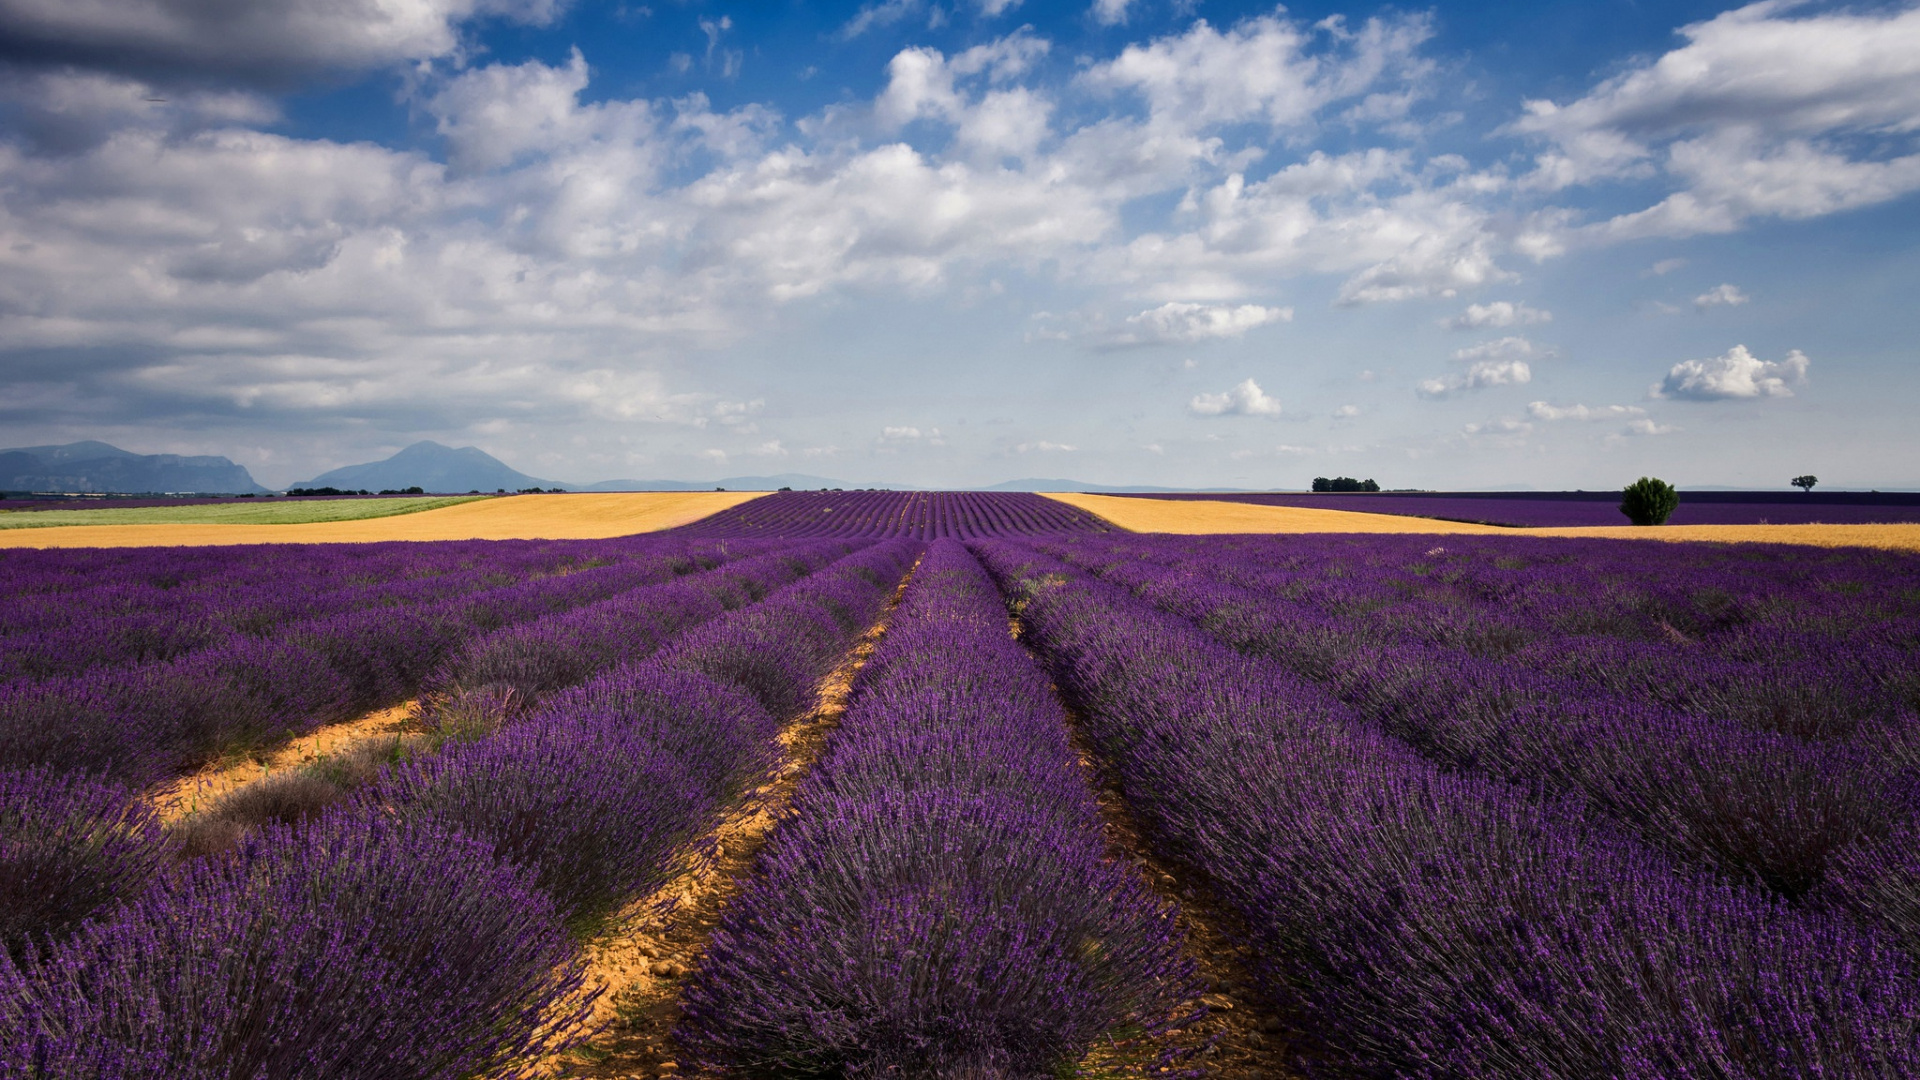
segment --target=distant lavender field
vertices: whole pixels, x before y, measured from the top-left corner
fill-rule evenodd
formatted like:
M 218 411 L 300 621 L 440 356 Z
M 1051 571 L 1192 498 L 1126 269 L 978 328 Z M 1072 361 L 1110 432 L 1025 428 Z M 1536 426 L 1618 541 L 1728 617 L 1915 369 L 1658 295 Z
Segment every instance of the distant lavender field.
M 1619 492 L 1494 492 L 1488 493 L 1299 494 L 1192 493 L 1131 495 L 1127 497 L 1223 501 L 1424 517 L 1518 527 L 1627 525 L 1626 517 L 1618 510 Z M 1682 492 L 1680 504 L 1668 524 L 1867 524 L 1920 522 L 1920 493 L 1864 493 Z

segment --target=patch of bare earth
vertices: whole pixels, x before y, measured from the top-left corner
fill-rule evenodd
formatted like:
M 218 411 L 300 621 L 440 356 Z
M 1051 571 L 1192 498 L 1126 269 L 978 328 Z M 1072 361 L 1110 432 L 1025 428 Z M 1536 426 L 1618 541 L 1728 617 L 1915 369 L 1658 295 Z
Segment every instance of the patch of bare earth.
M 886 608 L 837 669 L 820 682 L 815 709 L 790 723 L 779 735 L 781 759 L 774 775 L 723 816 L 706 843 L 683 855 L 671 879 L 657 891 L 630 904 L 611 921 L 608 930 L 585 944 L 590 985 L 605 986 L 588 1026 L 605 1029 L 587 1045 L 541 1065 L 540 1074 L 551 1077 L 644 1078 L 676 1076 L 686 1070 L 669 1034 L 680 1018 L 680 982 L 697 965 L 727 905 L 740 892 L 774 822 L 845 713 L 855 677 L 872 654 L 912 576 L 911 570 L 892 595 Z
M 1066 707 L 1071 738 L 1099 805 L 1111 857 L 1134 868 L 1164 903 L 1174 908 L 1190 955 L 1208 988 L 1196 1007 L 1184 1006 L 1176 1018 L 1186 1022 L 1158 1037 L 1110 1038 L 1078 1063 L 1077 1074 L 1088 1077 L 1153 1075 L 1162 1068 L 1174 1073 L 1198 1071 L 1206 1076 L 1246 1080 L 1280 1080 L 1301 1075 L 1291 1065 L 1303 1040 L 1291 1022 L 1267 1009 L 1252 985 L 1246 935 L 1238 919 L 1212 896 L 1192 871 L 1157 856 L 1149 847 L 1121 792 L 1090 749 L 1079 714 Z M 1022 637 L 1018 618 L 1009 621 L 1014 638 Z
M 355 719 L 327 726 L 293 740 L 269 752 L 252 755 L 238 761 L 216 761 L 191 774 L 159 786 L 149 792 L 149 799 L 164 822 L 172 823 L 214 803 L 227 794 L 271 775 L 313 764 L 364 738 L 408 730 L 417 704 L 411 701 L 395 706 L 377 710 Z

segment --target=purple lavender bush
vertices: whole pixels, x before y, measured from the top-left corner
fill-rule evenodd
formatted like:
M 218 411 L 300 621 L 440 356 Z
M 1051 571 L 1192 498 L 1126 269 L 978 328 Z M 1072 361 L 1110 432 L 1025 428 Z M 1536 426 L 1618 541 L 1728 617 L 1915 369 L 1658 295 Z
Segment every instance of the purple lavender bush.
M 876 543 L 730 617 L 695 628 L 660 653 L 662 667 L 702 674 L 718 682 L 738 686 L 758 701 L 772 715 L 786 719 L 810 707 L 818 682 L 842 658 L 852 638 L 872 623 L 919 548 L 906 540 Z
M 715 570 L 639 589 L 527 623 L 518 623 L 469 641 L 425 679 L 421 687 L 423 717 L 432 725 L 438 712 L 476 694 L 499 695 L 511 689 L 516 710 L 530 709 L 553 690 L 582 682 L 593 674 L 647 656 L 681 631 L 751 602 L 847 553 L 846 543 L 816 542 L 781 546 L 768 554 L 741 559 Z
M 0 770 L 0 951 L 19 957 L 29 942 L 65 933 L 98 908 L 144 889 L 168 856 L 168 844 L 156 814 L 135 792 L 94 778 L 40 768 Z
M 522 870 L 495 860 L 485 845 L 446 830 L 374 816 L 341 815 L 302 831 L 271 827 L 246 843 L 236 857 L 193 863 L 153 891 L 17 965 L 0 955 L 0 1076 L 83 1078 L 448 1078 L 520 1074 L 515 1063 L 555 1042 L 553 1020 L 581 1016 L 583 968 L 549 901 Z
M 437 754 L 401 763 L 367 797 L 407 820 L 434 823 L 486 843 L 499 858 L 527 869 L 564 918 L 580 927 L 662 880 L 672 855 L 695 838 L 742 789 L 765 778 L 774 762 L 778 724 L 749 696 L 696 675 L 641 668 L 597 680 L 489 739 L 452 743 Z
M 1095 804 L 1045 676 L 1008 635 L 1003 610 L 983 573 L 959 544 L 935 542 L 858 682 L 853 704 L 770 839 L 747 889 L 729 908 L 701 967 L 683 994 L 685 1018 L 677 1037 L 706 1062 L 749 1075 L 1031 1076 L 1072 1065 L 1102 1033 L 1164 1026 L 1176 1004 L 1198 993 L 1169 912 L 1131 871 L 1108 860 Z
M 978 549 L 1020 606 L 1027 637 L 1046 654 L 1155 845 L 1204 876 L 1244 920 L 1262 959 L 1258 975 L 1275 1005 L 1298 1015 L 1332 1067 L 1365 1075 L 1461 1077 L 1908 1076 L 1920 1068 L 1914 967 L 1889 941 L 1825 913 L 1792 908 L 1767 894 L 1685 871 L 1573 801 L 1547 798 L 1471 773 L 1444 774 L 1313 685 L 1268 662 L 1239 655 L 1186 622 L 1033 551 L 989 542 Z
M 1231 559 L 1149 540 L 1132 543 L 1142 560 L 1099 564 L 1099 572 L 1166 610 L 1191 618 L 1215 637 L 1245 652 L 1275 659 L 1296 673 L 1325 684 L 1370 720 L 1449 769 L 1480 770 L 1514 781 L 1576 794 L 1661 846 L 1738 878 L 1751 879 L 1792 898 L 1818 883 L 1834 851 L 1882 836 L 1920 809 L 1912 782 L 1874 748 L 1812 743 L 1719 717 L 1691 714 L 1637 695 L 1621 698 L 1591 685 L 1541 670 L 1551 662 L 1527 662 L 1560 638 L 1538 633 L 1539 643 L 1503 659 L 1485 659 L 1455 645 L 1422 643 L 1446 617 L 1407 600 L 1360 615 L 1334 614 L 1281 590 L 1244 587 L 1234 581 L 1261 582 Z

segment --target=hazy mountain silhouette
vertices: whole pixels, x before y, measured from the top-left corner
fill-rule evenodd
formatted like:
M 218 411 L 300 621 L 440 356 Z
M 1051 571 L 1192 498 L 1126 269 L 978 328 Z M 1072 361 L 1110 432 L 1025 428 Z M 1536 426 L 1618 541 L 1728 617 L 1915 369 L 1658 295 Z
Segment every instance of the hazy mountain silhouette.
M 76 493 L 178 493 L 217 494 L 264 493 L 269 491 L 254 481 L 246 468 L 223 456 L 158 454 L 136 454 L 96 440 L 75 443 L 0 450 L 0 490 Z

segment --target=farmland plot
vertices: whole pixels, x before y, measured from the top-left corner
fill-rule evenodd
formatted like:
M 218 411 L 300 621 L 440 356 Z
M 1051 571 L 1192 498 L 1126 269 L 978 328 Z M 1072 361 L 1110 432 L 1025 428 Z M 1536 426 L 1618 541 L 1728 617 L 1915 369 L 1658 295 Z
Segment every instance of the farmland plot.
M 592 997 L 571 930 L 659 872 L 661 861 L 755 771 L 773 710 L 801 707 L 810 686 L 865 624 L 905 567 L 910 546 L 874 546 L 675 642 L 642 669 L 620 668 L 521 723 L 386 774 L 379 786 L 303 828 L 263 828 L 232 857 L 200 861 L 54 945 L 27 944 L 21 961 L 0 960 L 0 1074 L 80 1076 L 455 1076 L 498 1072 L 580 1038 Z M 225 943 L 211 954 L 195 945 L 205 939 Z
M 1251 1013 L 1316 1075 L 1464 1077 L 1903 1077 L 1920 1075 L 1920 563 L 1896 553 L 1473 537 L 1179 537 L 1126 535 L 1064 505 L 1021 496 L 833 492 L 770 495 L 671 534 L 588 543 L 312 550 L 312 593 L 274 587 L 303 565 L 276 551 L 59 553 L 0 560 L 0 634 L 73 643 L 15 660 L 0 693 L 0 1023 L 0 1076 L 457 1077 L 725 1070 L 717 1075 L 1047 1076 L 1071 1072 L 1093 1046 L 1190 1047 L 1203 1002 Z M 193 846 L 157 819 L 141 790 L 210 755 L 408 697 L 419 699 L 411 740 L 358 773 L 314 771 L 306 796 L 277 809 L 259 792 Z M 1231 915 L 1247 983 L 1220 997 L 1197 976 L 1181 904 L 1201 898 Z M 1103 822 L 1086 754 L 1172 885 L 1152 889 Z M 669 899 L 701 909 L 644 958 L 634 927 L 674 918 Z M 823 678 L 857 669 L 844 714 L 822 721 Z M 1166 1049 L 1148 1068 L 1209 1072 L 1227 1055 L 1175 1059 Z M 751 813 L 772 826 L 743 853 L 731 825 Z M 44 610 L 80 595 L 105 613 L 94 621 Z M 633 1044 L 602 1068 L 568 1051 Z M 740 881 L 686 899 L 718 864 Z

